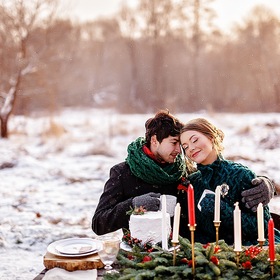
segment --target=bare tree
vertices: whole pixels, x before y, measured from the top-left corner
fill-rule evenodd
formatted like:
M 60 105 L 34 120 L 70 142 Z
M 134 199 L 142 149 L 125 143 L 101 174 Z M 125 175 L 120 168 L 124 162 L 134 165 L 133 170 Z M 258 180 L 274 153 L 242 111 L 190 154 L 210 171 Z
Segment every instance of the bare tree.
M 177 91 L 168 82 L 171 73 L 176 72 L 168 66 L 174 65 L 170 60 L 171 52 L 175 51 L 176 46 L 173 42 L 177 41 L 179 46 L 181 41 L 186 37 L 186 50 L 188 58 L 184 60 L 189 68 L 188 78 L 189 84 L 185 86 L 187 93 L 196 95 L 196 100 L 199 100 L 199 80 L 200 51 L 205 44 L 205 28 L 209 32 L 214 31 L 213 20 L 215 15 L 209 4 L 214 0 L 183 0 L 179 1 L 169 0 L 139 0 L 138 4 L 135 9 L 130 9 L 126 7 L 122 11 L 120 25 L 126 39 L 132 66 L 131 65 L 132 86 L 130 91 L 130 95 L 131 100 L 136 99 L 140 90 L 140 81 L 137 81 L 140 70 L 136 55 L 137 44 L 139 45 L 140 40 L 145 43 L 146 56 L 151 58 L 147 62 L 150 75 L 146 79 L 145 83 L 149 85 L 146 91 L 141 92 L 142 100 L 146 99 L 145 109 L 169 106 L 169 103 L 176 103 L 176 98 L 170 96 L 170 89 L 175 92 Z M 193 44 L 188 44 L 190 39 Z M 200 93 L 201 100 L 202 98 L 202 93 Z M 186 88 L 190 88 L 189 92 Z M 171 84 L 175 83 L 171 81 Z M 177 96 L 177 99 L 181 97 Z
M 279 110 L 279 85 L 280 81 L 278 72 L 280 71 L 279 65 L 280 61 L 279 56 L 279 43 L 280 27 L 279 20 L 271 10 L 261 6 L 256 6 L 247 17 L 243 24 L 238 25 L 236 29 L 236 39 L 234 43 L 235 53 L 235 67 L 231 67 L 235 72 L 236 79 L 232 80 L 241 88 L 242 100 L 241 108 L 245 109 L 266 111 L 269 110 Z M 254 100 L 254 102 L 249 101 Z
M 142 100 L 146 100 L 145 104 L 145 110 L 148 111 L 153 108 L 164 107 L 166 104 L 166 97 L 167 87 L 165 73 L 166 60 L 165 45 L 166 39 L 173 36 L 177 29 L 181 29 L 178 23 L 179 6 L 174 0 L 139 0 L 138 5 L 133 9 L 128 9 L 126 6 L 122 11 L 120 21 L 123 34 L 126 38 L 131 60 L 132 65 L 131 72 L 133 81 L 130 93 L 130 97 L 138 99 L 141 91 Z M 137 60 L 136 53 L 137 45 L 143 49 L 144 44 L 146 52 L 145 55 L 148 57 L 146 74 L 145 86 L 141 86 L 139 81 L 136 80 L 141 76 L 136 66 Z
M 8 138 L 8 121 L 16 102 L 19 93 L 21 89 L 22 81 L 26 76 L 37 71 L 37 60 L 38 54 L 33 50 L 29 48 L 29 43 L 30 35 L 34 29 L 39 26 L 44 27 L 50 24 L 55 14 L 55 11 L 57 7 L 57 0 L 34 0 L 30 1 L 18 0 L 12 0 L 10 1 L 2 1 L 0 8 L 0 35 L 1 45 L 5 46 L 2 50 L 1 54 L 1 59 L 4 63 L 3 64 L 2 71 L 6 73 L 1 78 L 1 89 L 0 87 L 1 103 L 0 117 L 1 125 L 1 137 Z
M 206 41 L 209 39 L 207 35 L 212 33 L 210 32 L 214 32 L 215 28 L 213 21 L 216 15 L 211 5 L 214 0 L 182 0 L 180 3 L 182 17 L 183 15 L 185 19 L 186 30 L 185 34 L 191 41 L 191 47 L 190 49 L 191 53 L 187 54 L 190 58 L 190 62 L 192 66 L 190 76 L 192 78 L 187 80 L 191 82 L 191 86 L 189 94 L 191 96 L 195 96 L 195 98 L 199 104 L 192 104 L 195 106 L 200 107 L 206 100 L 203 96 L 202 88 L 200 86 L 201 69 L 201 65 L 203 65 L 203 62 L 201 54 L 204 50 L 206 46 Z
M 135 11 L 129 7 L 125 4 L 123 4 L 117 18 L 119 23 L 120 29 L 123 37 L 130 61 L 130 74 L 131 78 L 128 93 L 128 98 L 122 100 L 127 103 L 126 108 L 142 110 L 144 109 L 144 104 L 141 98 L 141 93 L 139 85 L 139 79 L 137 57 L 137 35 L 139 35 L 139 26 L 137 21 L 135 17 Z
M 87 90 L 91 92 L 93 103 L 96 106 L 104 106 L 105 101 L 108 107 L 118 107 L 118 98 L 116 98 L 119 86 L 116 85 L 115 80 L 119 80 L 120 71 L 118 69 L 120 64 L 119 61 L 121 55 L 119 55 L 120 51 L 119 45 L 120 43 L 120 32 L 118 22 L 115 18 L 105 19 L 100 18 L 82 25 L 83 32 L 82 40 L 84 39 L 83 45 L 85 53 L 81 53 L 81 61 L 83 61 L 83 68 L 86 67 L 88 73 L 83 73 L 84 77 L 87 81 L 88 86 Z

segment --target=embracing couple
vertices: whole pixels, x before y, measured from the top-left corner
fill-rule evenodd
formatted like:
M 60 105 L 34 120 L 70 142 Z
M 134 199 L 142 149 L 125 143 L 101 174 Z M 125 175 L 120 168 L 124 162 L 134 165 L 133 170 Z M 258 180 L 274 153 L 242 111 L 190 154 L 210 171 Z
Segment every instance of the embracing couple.
M 242 215 L 242 243 L 246 245 L 257 244 L 258 235 L 256 210 L 259 203 L 264 205 L 264 218 L 266 239 L 268 232 L 267 225 L 270 218 L 268 203 L 275 193 L 275 187 L 269 179 L 263 176 L 258 176 L 246 166 L 225 159 L 222 154 L 224 133 L 207 120 L 203 118 L 194 119 L 184 124 L 167 111 L 161 109 L 154 117 L 147 120 L 145 124 L 146 132 L 144 137 L 140 137 L 130 144 L 127 149 L 128 154 L 125 161 L 112 167 L 110 171 L 110 176 L 105 186 L 92 220 L 92 229 L 96 234 L 101 235 L 123 228 L 128 230 L 129 216 L 125 213 L 132 208 L 143 206 L 148 211 L 159 211 L 159 195 L 164 194 L 175 195 L 181 206 L 180 235 L 189 239 L 188 218 L 188 208 L 185 190 L 181 186 L 183 181 L 189 181 L 194 188 L 196 207 L 195 211 L 197 224 L 195 238 L 196 242 L 206 243 L 215 241 L 215 228 L 213 224 L 215 190 L 218 185 L 228 184 L 227 194 L 221 197 L 221 217 L 220 238 L 225 240 L 229 244 L 233 244 L 233 212 L 235 202 L 239 202 Z M 275 237 L 280 242 L 280 232 L 276 230 Z M 204 195 L 206 189 L 208 194 Z

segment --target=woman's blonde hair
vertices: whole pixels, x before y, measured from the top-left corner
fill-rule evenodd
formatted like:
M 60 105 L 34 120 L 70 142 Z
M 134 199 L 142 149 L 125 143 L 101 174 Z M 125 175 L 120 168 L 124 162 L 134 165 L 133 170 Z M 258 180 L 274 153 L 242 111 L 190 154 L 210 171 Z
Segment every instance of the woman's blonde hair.
M 223 131 L 214 126 L 214 125 L 207 120 L 203 118 L 197 118 L 191 120 L 185 124 L 181 130 L 181 134 L 187 131 L 193 130 L 201 133 L 211 140 L 213 144 L 213 147 L 216 151 L 218 155 L 224 150 L 223 143 L 224 135 Z M 194 172 L 192 171 L 196 170 L 194 162 L 186 158 L 186 162 L 187 168 L 189 172 Z

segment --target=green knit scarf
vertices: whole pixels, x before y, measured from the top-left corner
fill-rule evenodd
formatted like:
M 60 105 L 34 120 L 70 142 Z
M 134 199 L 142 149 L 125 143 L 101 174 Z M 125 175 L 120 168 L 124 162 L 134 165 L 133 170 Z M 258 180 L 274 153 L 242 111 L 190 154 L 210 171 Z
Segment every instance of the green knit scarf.
M 142 148 L 146 142 L 143 137 L 139 137 L 127 147 L 128 155 L 125 161 L 129 166 L 133 174 L 137 177 L 150 184 L 161 184 L 165 185 L 178 182 L 181 178 L 185 175 L 186 169 L 184 162 L 180 154 L 177 156 L 175 162 L 172 164 L 166 164 L 165 166 L 161 166 L 152 159 L 145 154 Z

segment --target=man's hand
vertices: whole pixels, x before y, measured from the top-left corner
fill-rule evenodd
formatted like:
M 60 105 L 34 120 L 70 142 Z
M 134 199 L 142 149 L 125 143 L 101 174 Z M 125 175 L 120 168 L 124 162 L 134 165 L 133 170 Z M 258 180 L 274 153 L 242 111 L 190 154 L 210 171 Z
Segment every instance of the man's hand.
M 160 193 L 156 193 L 150 192 L 150 193 L 135 197 L 132 201 L 133 207 L 138 207 L 142 206 L 148 211 L 158 211 L 159 209 L 160 204 L 160 200 L 159 198 L 161 194 Z
M 256 177 L 258 178 L 254 178 L 251 182 L 254 187 L 250 189 L 246 190 L 241 193 L 242 197 L 242 202 L 244 202 L 246 207 L 250 209 L 255 212 L 259 203 L 262 203 L 264 206 L 268 204 L 271 199 L 274 195 L 275 189 L 273 184 L 268 178 L 264 177 Z

